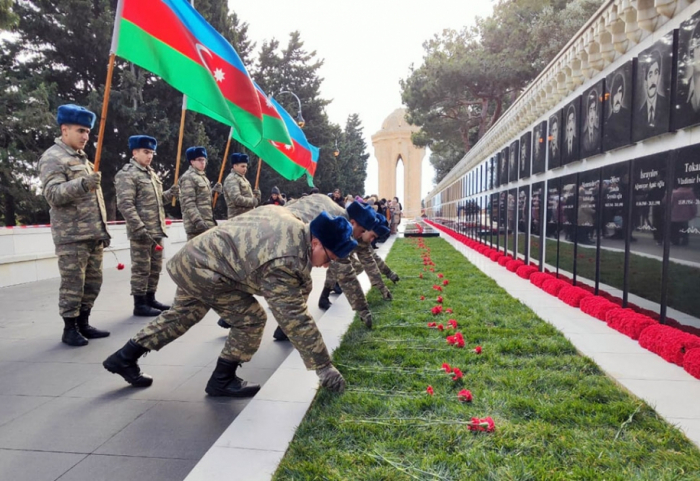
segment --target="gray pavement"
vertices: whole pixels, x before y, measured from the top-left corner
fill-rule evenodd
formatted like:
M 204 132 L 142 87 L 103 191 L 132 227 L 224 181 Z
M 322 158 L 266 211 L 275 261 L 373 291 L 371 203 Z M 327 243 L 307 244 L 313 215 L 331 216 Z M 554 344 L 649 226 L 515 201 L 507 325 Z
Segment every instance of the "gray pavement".
M 250 401 L 206 397 L 204 389 L 228 332 L 215 325 L 218 317 L 213 311 L 183 336 L 159 352 L 151 352 L 140 362 L 144 371 L 155 377 L 154 385 L 146 389 L 131 388 L 119 377 L 104 370 L 100 364 L 111 353 L 120 347 L 151 318 L 131 317 L 132 299 L 129 293 L 129 270 L 106 269 L 102 291 L 91 316 L 91 324 L 111 331 L 111 337 L 91 341 L 87 347 L 73 348 L 60 343 L 62 324 L 57 308 L 58 278 L 0 289 L 0 481 L 153 480 L 182 480 Z M 288 343 L 275 343 L 272 334 L 277 325 L 268 310 L 268 319 L 260 351 L 239 372 L 244 379 L 264 384 L 294 348 Z M 317 320 L 322 312 L 315 306 L 326 274 L 324 269 L 313 269 L 315 291 L 310 295 L 311 312 Z M 173 299 L 175 284 L 164 273 L 157 298 L 166 304 Z

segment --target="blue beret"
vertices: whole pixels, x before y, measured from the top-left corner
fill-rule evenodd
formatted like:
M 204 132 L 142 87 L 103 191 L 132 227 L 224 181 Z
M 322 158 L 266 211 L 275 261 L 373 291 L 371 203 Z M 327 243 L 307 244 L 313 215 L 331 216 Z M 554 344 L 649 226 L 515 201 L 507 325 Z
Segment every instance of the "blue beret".
M 388 222 L 385 216 L 377 213 L 376 216 L 376 221 L 374 225 L 371 229 L 378 237 L 382 237 L 391 232 L 388 226 Z
M 324 211 L 310 222 L 310 228 L 312 235 L 318 239 L 325 248 L 329 250 L 339 258 L 346 258 L 357 247 L 357 243 L 352 237 L 352 227 L 348 221 L 342 216 L 333 217 Z
M 232 153 L 229 157 L 231 164 L 246 163 L 246 165 L 249 161 L 249 157 L 247 154 L 237 153 Z
M 129 151 L 132 151 L 136 149 L 147 149 L 155 151 L 157 147 L 157 142 L 155 138 L 149 136 L 141 135 L 136 135 L 130 137 L 128 141 L 129 147 Z
M 200 146 L 191 147 L 186 150 L 186 155 L 187 161 L 191 161 L 196 159 L 200 157 L 208 158 L 207 153 L 205 148 Z
M 92 129 L 96 119 L 96 115 L 92 112 L 80 106 L 72 104 L 66 104 L 58 107 L 57 118 L 57 122 L 59 126 L 65 124 L 71 124 L 78 125 Z
M 367 230 L 371 230 L 375 224 L 376 218 L 376 214 L 374 210 L 370 205 L 361 203 L 355 200 L 346 208 L 350 219 L 354 220 L 362 227 Z

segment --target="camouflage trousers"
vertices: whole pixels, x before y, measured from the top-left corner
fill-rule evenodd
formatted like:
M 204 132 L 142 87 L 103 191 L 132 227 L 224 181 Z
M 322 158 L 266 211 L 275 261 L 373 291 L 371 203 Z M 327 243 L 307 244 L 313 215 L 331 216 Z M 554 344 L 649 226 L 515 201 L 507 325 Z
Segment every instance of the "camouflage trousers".
M 102 241 L 84 241 L 57 246 L 56 250 L 61 281 L 59 289 L 59 312 L 62 317 L 70 318 L 78 317 L 81 309 L 86 310 L 92 308 L 101 288 L 103 277 L 102 267 L 104 246 Z
M 336 261 L 332 262 L 327 270 L 324 285 L 324 287 L 332 289 L 336 283 L 339 283 L 341 264 L 348 264 L 348 260 L 351 267 L 355 277 L 356 277 L 363 273 L 364 269 L 362 264 L 354 254 L 352 254 L 347 258 L 340 262 Z M 349 268 L 344 270 L 348 275 L 350 272 Z
M 372 256 L 381 273 L 391 280 L 395 280 L 399 276 L 372 250 Z
M 143 347 L 150 350 L 158 350 L 184 334 L 193 326 L 202 320 L 211 308 L 231 325 L 228 336 L 220 356 L 225 359 L 235 362 L 248 362 L 258 349 L 260 345 L 264 328 L 267 318 L 265 311 L 245 285 L 216 285 L 199 283 L 195 285 L 189 285 L 186 290 L 181 287 L 177 288 L 172 306 L 169 311 L 164 311 L 133 337 L 133 340 Z
M 130 243 L 131 267 L 131 295 L 145 295 L 151 292 L 156 292 L 162 267 L 163 259 L 163 250 L 157 251 L 155 248 L 157 244 L 150 240 L 138 240 L 132 239 Z

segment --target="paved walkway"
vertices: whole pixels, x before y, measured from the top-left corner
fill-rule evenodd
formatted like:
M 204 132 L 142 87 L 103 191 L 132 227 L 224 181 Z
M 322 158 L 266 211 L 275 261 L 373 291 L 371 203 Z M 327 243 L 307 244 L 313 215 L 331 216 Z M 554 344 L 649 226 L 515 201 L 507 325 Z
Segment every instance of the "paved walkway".
M 156 379 L 149 389 L 132 389 L 120 377 L 106 372 L 100 364 L 108 355 L 120 347 L 150 319 L 131 317 L 132 299 L 129 293 L 129 270 L 107 269 L 101 294 L 96 303 L 91 320 L 94 325 L 112 331 L 109 338 L 91 341 L 87 347 L 72 348 L 60 343 L 62 323 L 57 310 L 58 278 L 0 289 L 0 480 L 25 481 L 92 481 L 121 479 L 170 481 L 183 479 L 250 401 L 210 398 L 203 391 L 228 332 L 216 326 L 217 314 L 211 312 L 185 335 L 159 352 L 149 353 L 139 364 Z M 277 325 L 268 309 L 268 319 L 260 351 L 238 372 L 247 380 L 264 384 L 294 349 L 290 344 L 273 342 L 272 334 Z M 316 305 L 323 286 L 325 269 L 314 269 L 310 311 L 318 321 L 324 313 Z M 164 273 L 158 295 L 160 302 L 169 302 L 174 296 L 175 284 Z

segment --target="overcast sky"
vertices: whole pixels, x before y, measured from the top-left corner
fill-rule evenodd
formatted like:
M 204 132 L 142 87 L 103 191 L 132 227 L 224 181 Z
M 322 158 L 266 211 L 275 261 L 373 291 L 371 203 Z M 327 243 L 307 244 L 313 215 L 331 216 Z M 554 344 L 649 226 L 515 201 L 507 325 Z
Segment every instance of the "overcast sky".
M 337 0 L 333 1 L 309 0 L 229 0 L 229 8 L 238 14 L 241 20 L 249 24 L 249 37 L 260 46 L 264 40 L 275 38 L 285 47 L 290 32 L 298 30 L 307 50 L 317 52 L 317 57 L 326 60 L 319 74 L 324 80 L 321 89 L 321 96 L 334 101 L 326 108 L 331 121 L 344 127 L 347 117 L 353 113 L 358 113 L 362 122 L 370 156 L 368 163 L 368 177 L 365 185 L 367 193 L 378 193 L 377 165 L 370 137 L 379 130 L 384 119 L 401 106 L 399 79 L 407 78 L 410 64 L 421 65 L 424 52 L 422 43 L 446 28 L 460 29 L 467 25 L 473 25 L 476 16 L 484 17 L 492 12 L 492 0 L 434 0 L 420 3 L 394 0 Z M 433 170 L 426 155 L 423 164 L 422 198 L 432 189 Z

